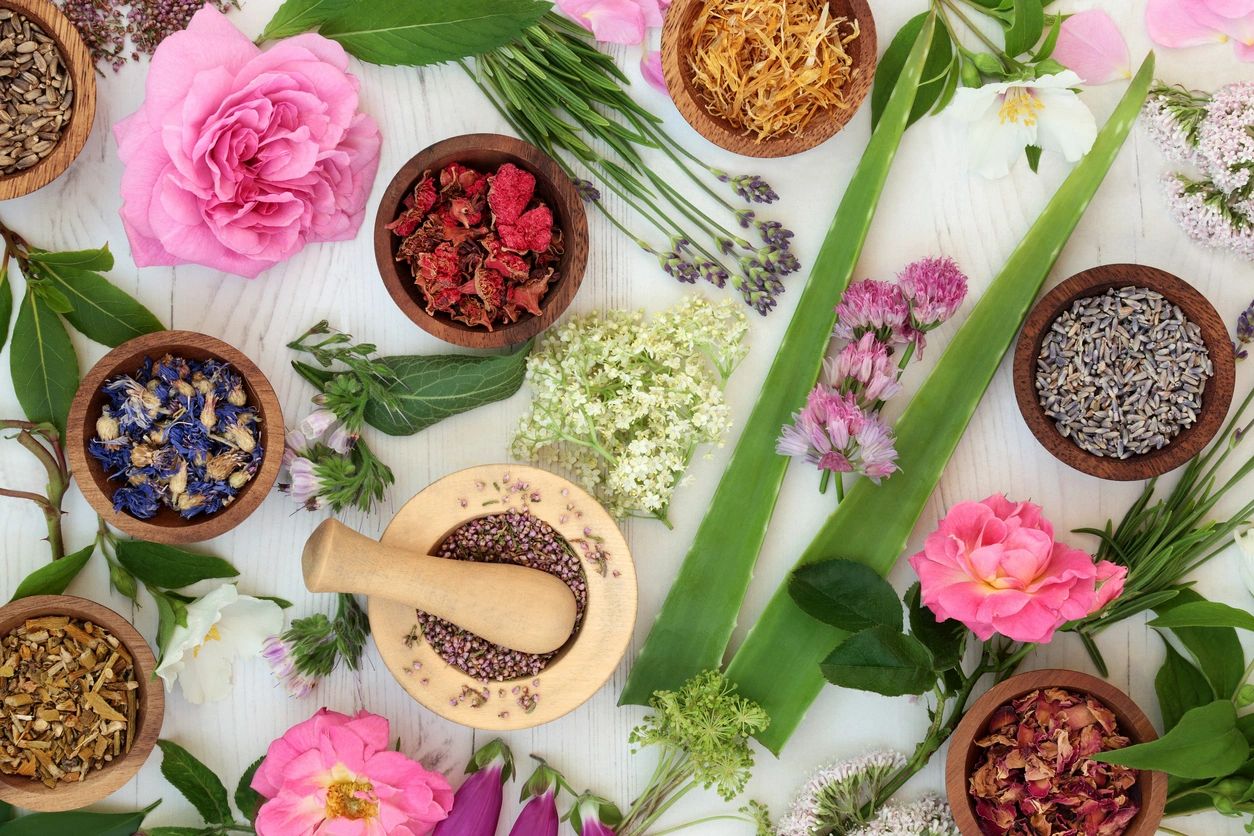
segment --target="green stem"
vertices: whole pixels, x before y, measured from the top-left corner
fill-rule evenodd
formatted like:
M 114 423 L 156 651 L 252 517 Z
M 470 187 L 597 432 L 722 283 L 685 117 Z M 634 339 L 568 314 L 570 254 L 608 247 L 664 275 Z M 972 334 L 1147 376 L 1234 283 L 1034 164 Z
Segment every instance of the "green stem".
M 835 476 L 835 492 L 838 503 L 844 500 L 845 495 L 844 482 L 844 473 L 837 473 Z
M 958 19 L 962 21 L 973 34 L 990 50 L 994 57 L 1002 63 L 1003 67 L 1007 67 L 1006 60 L 1011 57 L 1004 54 L 1004 50 L 987 37 L 982 31 L 962 10 L 953 0 L 936 0 L 938 5 L 948 8 Z
M 45 495 L 27 491 L 0 489 L 0 496 L 29 500 L 39 506 L 45 517 L 48 531 L 47 541 L 54 561 L 62 558 L 66 555 L 62 525 L 62 503 L 70 482 L 70 475 L 57 431 L 49 425 L 17 420 L 0 420 L 0 429 L 18 429 L 17 441 L 41 462 L 48 475 Z M 10 234 L 0 223 L 0 233 L 4 234 L 7 241 Z
M 1161 824 L 1157 827 L 1159 831 L 1170 836 L 1190 836 L 1188 834 Z

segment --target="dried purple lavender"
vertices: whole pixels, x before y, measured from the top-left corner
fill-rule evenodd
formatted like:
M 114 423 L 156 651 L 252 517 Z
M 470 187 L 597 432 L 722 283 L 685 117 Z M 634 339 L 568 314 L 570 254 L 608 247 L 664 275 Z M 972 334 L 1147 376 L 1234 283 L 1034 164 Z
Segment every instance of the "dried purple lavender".
M 168 36 L 186 28 L 192 16 L 205 5 L 205 0 L 134 0 L 127 2 L 112 0 L 56 0 L 59 6 L 78 30 L 92 54 L 98 69 L 109 64 L 116 72 L 126 63 L 128 38 L 132 49 L 128 59 L 137 61 L 141 55 L 151 56 L 159 44 Z M 238 0 L 207 0 L 212 5 L 222 12 L 239 7 Z
M 1235 344 L 1237 359 L 1241 360 L 1246 359 L 1249 353 L 1248 345 L 1254 342 L 1254 301 L 1251 301 L 1250 305 L 1241 312 L 1237 320 Z

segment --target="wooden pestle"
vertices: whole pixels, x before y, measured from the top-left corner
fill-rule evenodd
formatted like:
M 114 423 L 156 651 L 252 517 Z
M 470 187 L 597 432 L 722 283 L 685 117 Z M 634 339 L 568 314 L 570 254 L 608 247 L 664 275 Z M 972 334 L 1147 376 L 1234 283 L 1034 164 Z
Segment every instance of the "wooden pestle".
M 550 653 L 565 644 L 574 629 L 577 607 L 573 593 L 562 580 L 546 572 L 515 564 L 462 561 L 389 547 L 332 519 L 327 519 L 315 530 L 304 547 L 302 562 L 305 584 L 310 591 L 357 593 L 405 603 L 453 623 L 492 642 L 514 650 L 536 654 Z

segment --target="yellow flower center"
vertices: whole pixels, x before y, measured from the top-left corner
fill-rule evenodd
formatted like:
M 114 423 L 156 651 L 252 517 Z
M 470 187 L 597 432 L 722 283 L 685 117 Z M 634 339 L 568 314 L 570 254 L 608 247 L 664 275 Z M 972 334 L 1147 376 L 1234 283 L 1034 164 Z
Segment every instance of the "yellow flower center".
M 345 779 L 333 783 L 327 788 L 326 817 L 330 819 L 340 818 L 353 820 L 370 819 L 378 815 L 379 805 L 373 797 L 373 785 L 367 781 Z
M 193 658 L 197 658 L 204 644 L 210 641 L 221 641 L 222 637 L 215 623 L 210 629 L 203 639 L 201 644 L 196 646 L 193 650 Z
M 1045 107 L 1044 103 L 1027 88 L 1021 87 L 1012 87 L 1005 92 L 999 114 L 1001 124 L 1011 122 L 1028 126 L 1034 126 L 1037 121 L 1037 116 Z

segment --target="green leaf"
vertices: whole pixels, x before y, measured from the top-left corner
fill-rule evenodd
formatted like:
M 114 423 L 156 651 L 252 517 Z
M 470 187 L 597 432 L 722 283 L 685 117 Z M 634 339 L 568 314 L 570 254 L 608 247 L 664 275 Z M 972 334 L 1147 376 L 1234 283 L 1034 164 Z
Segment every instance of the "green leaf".
M 941 475 L 1044 282 L 1118 154 L 1138 116 L 1153 78 L 1154 62 L 1151 53 L 1098 136 L 1092 150 L 1072 171 L 949 343 L 927 380 L 923 383 L 895 425 L 901 475 L 878 484 L 858 479 L 799 559 L 802 564 L 815 562 L 837 552 L 886 574 L 906 549 L 907 541 Z M 742 695 L 764 707 L 773 720 L 759 738 L 772 751 L 779 752 L 825 683 L 817 667 L 833 644 L 840 641 L 841 631 L 815 624 L 782 589 L 777 591 L 731 661 L 728 674 Z M 721 551 L 718 567 L 690 588 L 692 606 L 707 607 L 712 574 L 736 572 Z M 728 517 L 722 520 L 736 537 L 747 540 L 745 520 Z M 771 427 L 756 428 L 772 441 L 788 416 Z M 758 473 L 741 474 L 738 487 L 761 477 Z M 683 640 L 693 641 L 694 632 L 687 632 Z
M 817 380 L 835 320 L 834 307 L 854 273 L 891 166 L 907 124 L 935 23 L 934 17 L 925 26 L 901 74 L 890 101 L 846 189 L 757 400 L 663 608 L 631 673 L 619 701 L 646 705 L 655 691 L 676 689 L 699 672 L 721 667 L 789 462 L 774 450 L 780 426 L 788 422 Z M 813 672 L 817 677 L 820 656 L 813 660 Z M 825 641 L 824 654 L 836 641 Z M 825 554 L 843 553 L 839 547 Z
M 240 779 L 234 794 L 236 806 L 249 822 L 255 822 L 257 814 L 266 799 L 253 789 L 251 785 L 254 776 L 264 759 L 264 755 L 252 763 Z
M 1244 682 L 1245 659 L 1238 635 L 1232 627 L 1181 627 L 1173 629 L 1173 633 L 1193 657 L 1198 666 L 1212 686 L 1217 697 L 1230 698 Z M 1191 589 L 1181 589 L 1175 597 L 1155 608 L 1154 612 L 1160 616 L 1167 615 L 1184 606 L 1205 601 L 1200 594 Z
M 1123 765 L 1136 769 L 1161 771 L 1177 777 L 1197 779 L 1225 776 L 1242 766 L 1249 757 L 1250 745 L 1238 727 L 1235 709 L 1230 700 L 1222 699 L 1189 710 L 1180 720 L 1178 724 L 1157 740 L 1093 755 L 1093 760 Z
M 54 561 L 37 569 L 22 580 L 14 594 L 12 600 L 39 595 L 61 595 L 73 580 L 86 565 L 95 551 L 95 543 L 87 547 Z
M 1006 53 L 1013 58 L 1031 50 L 1040 40 L 1044 30 L 1044 12 L 1041 0 L 1014 0 L 1014 13 L 1013 22 L 1007 30 L 1005 38 Z
M 921 585 L 917 582 L 908 589 L 905 599 L 912 635 L 927 647 L 933 657 L 937 670 L 943 671 L 958 667 L 961 660 L 967 633 L 965 625 L 954 619 L 938 622 L 931 610 L 921 603 Z
M 53 813 L 38 813 L 17 818 L 0 826 L 0 836 L 132 836 L 140 827 L 148 812 L 157 805 L 153 804 L 148 810 L 122 813 L 99 813 L 84 811 Z
M 1183 715 L 1191 709 L 1208 703 L 1216 699 L 1215 692 L 1201 672 L 1168 642 L 1164 641 L 1166 648 L 1166 658 L 1155 678 L 1155 689 L 1161 712 L 1163 728 L 1168 730 L 1175 727 Z
M 879 626 L 852 634 L 834 649 L 821 664 L 821 671 L 828 681 L 839 686 L 874 692 L 887 696 L 897 696 L 922 694 L 933 686 L 936 680 L 933 660 L 927 648 L 918 640 L 886 626 Z
M 92 271 L 107 271 L 113 269 L 115 262 L 107 244 L 103 248 L 76 251 L 56 252 L 51 252 L 40 250 L 32 250 L 29 260 L 38 264 Z
M 0 350 L 2 350 L 8 338 L 10 325 L 12 317 L 14 302 L 12 285 L 9 279 L 8 259 L 3 258 L 3 251 L 0 247 L 0 259 L 4 260 L 0 265 Z
M 1042 148 L 1034 145 L 1025 146 L 1025 153 L 1030 169 L 1033 173 L 1038 173 L 1042 152 Z
M 1061 27 L 1064 20 L 1064 15 L 1053 15 L 1049 32 L 1039 49 L 1032 55 L 1032 60 L 1036 62 L 1043 61 L 1051 57 L 1056 47 L 1061 31 Z
M 0 823 L 11 821 L 15 817 L 16 811 L 12 804 L 5 802 L 0 802 Z
M 871 96 L 872 128 L 877 127 L 920 33 L 929 22 L 930 12 L 924 12 L 909 20 L 894 37 L 879 63 Z M 948 28 L 942 25 L 935 25 L 925 65 L 917 85 L 917 90 L 907 125 L 911 125 L 931 110 L 948 86 L 949 69 L 953 60 L 953 44 Z
M 135 576 L 147 584 L 163 589 L 179 589 L 206 579 L 224 579 L 238 576 L 239 572 L 232 564 L 220 558 L 186 551 L 172 546 L 135 540 L 122 540 L 117 547 L 117 554 L 120 564 Z
M 54 313 L 29 289 L 20 308 L 14 329 L 10 360 L 14 387 L 19 401 L 28 420 L 53 424 L 64 438 L 69 409 L 79 381 L 78 361 L 71 340 L 60 318 Z
M 211 836 L 222 833 L 221 828 L 213 827 L 200 828 L 190 827 L 158 827 L 154 828 L 149 828 L 144 831 L 148 836 Z
M 84 264 L 112 264 L 113 259 L 106 250 L 76 253 L 43 253 L 32 256 L 32 261 L 38 259 L 40 275 L 64 297 L 68 306 L 65 316 L 76 329 L 94 341 L 112 347 L 142 335 L 164 330 L 162 323 L 144 306 L 94 270 L 108 267 L 87 268 Z M 97 256 L 93 262 L 90 257 L 94 252 Z
M 870 567 L 847 560 L 829 560 L 802 567 L 793 574 L 789 584 L 789 593 L 800 608 L 819 621 L 853 632 L 880 625 L 887 626 L 898 632 L 902 630 L 902 606 L 892 586 Z
M 316 29 L 325 21 L 339 15 L 353 6 L 355 0 L 285 0 L 266 26 L 258 40 L 263 41 L 283 38 Z
M 157 645 L 159 658 L 164 656 L 164 652 L 168 646 L 174 630 L 181 623 L 186 625 L 186 605 L 182 602 L 158 592 L 152 594 L 158 611 L 158 624 Z
M 63 315 L 73 310 L 73 305 L 62 291 L 46 280 L 35 279 L 28 282 L 28 290 L 34 292 L 46 305 L 52 312 Z
M 276 604 L 282 609 L 289 609 L 293 607 L 293 603 L 292 602 L 277 596 L 254 596 L 261 600 L 269 601 Z
M 1202 600 L 1183 604 L 1173 608 L 1149 622 L 1149 626 L 1161 629 L 1172 629 L 1194 627 L 1228 627 L 1254 631 L 1254 616 L 1248 612 L 1225 604 Z
M 235 821 L 229 803 L 226 789 L 214 773 L 185 749 L 165 739 L 157 741 L 162 753 L 161 774 L 193 804 L 207 824 L 230 824 Z
M 319 27 L 321 34 L 338 42 L 359 59 L 375 64 L 420 66 L 448 61 L 489 52 L 517 39 L 526 28 L 536 23 L 552 5 L 542 0 L 459 0 L 455 2 L 398 2 L 394 0 L 356 0 L 349 7 L 325 20 Z

